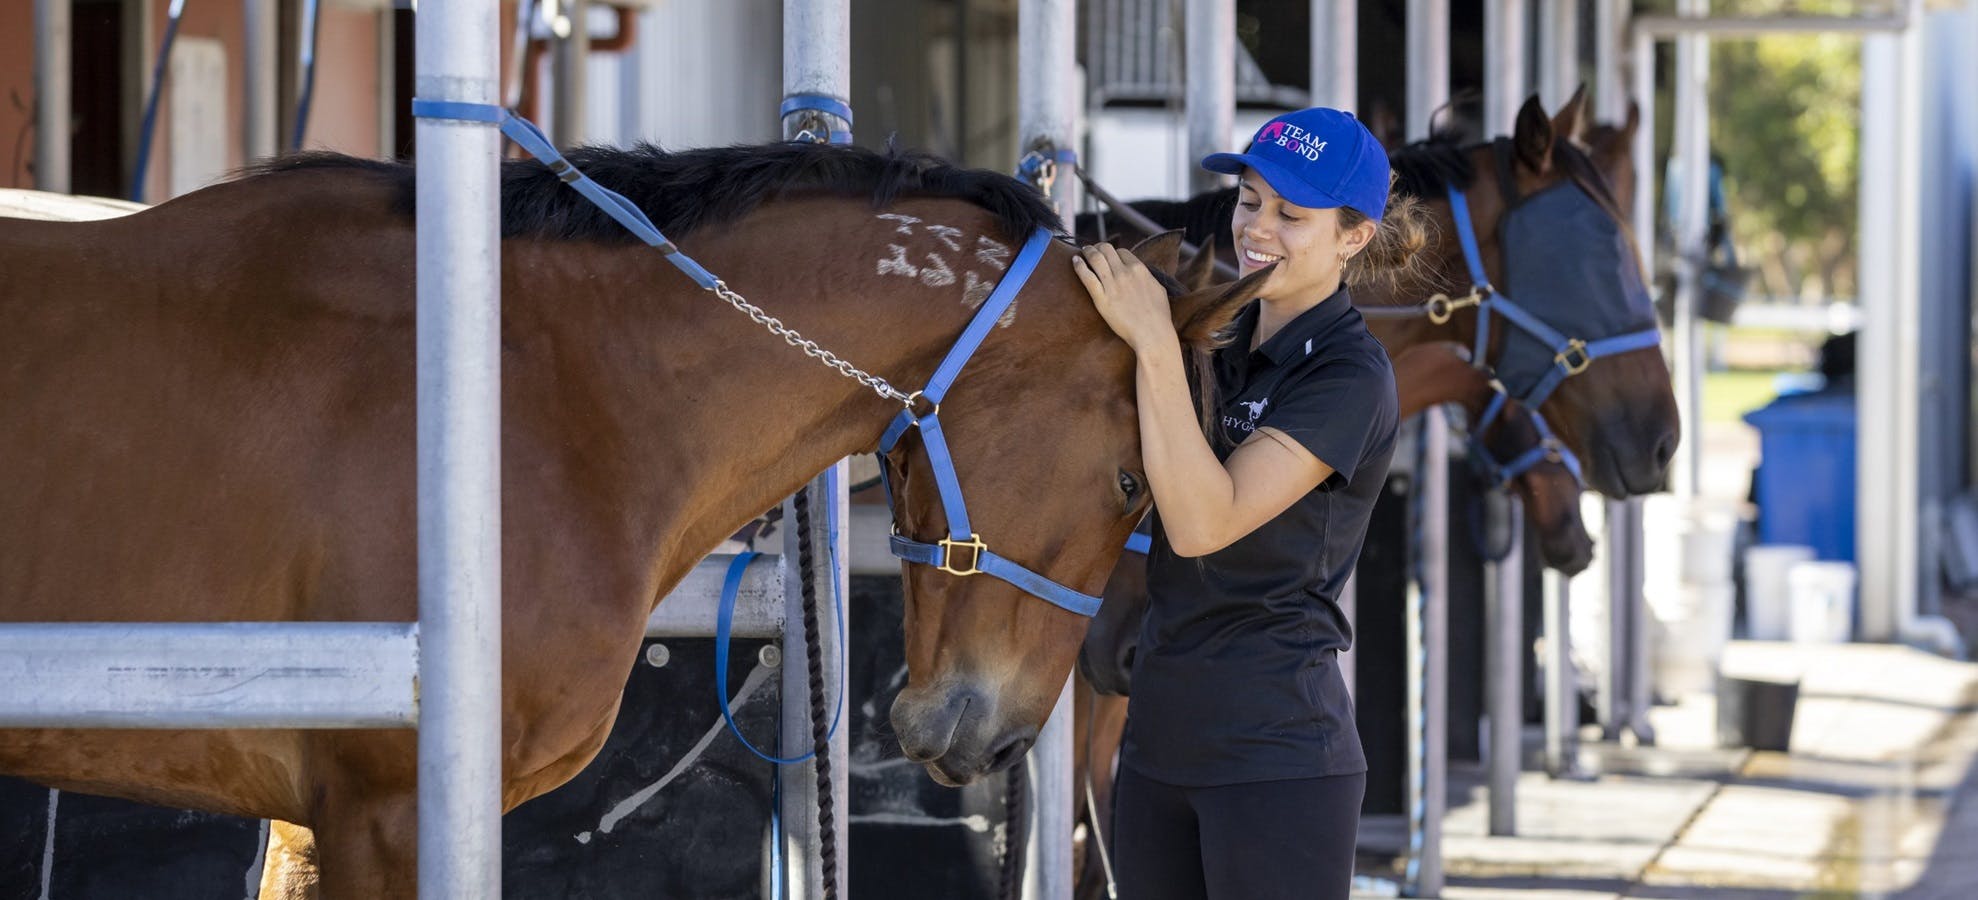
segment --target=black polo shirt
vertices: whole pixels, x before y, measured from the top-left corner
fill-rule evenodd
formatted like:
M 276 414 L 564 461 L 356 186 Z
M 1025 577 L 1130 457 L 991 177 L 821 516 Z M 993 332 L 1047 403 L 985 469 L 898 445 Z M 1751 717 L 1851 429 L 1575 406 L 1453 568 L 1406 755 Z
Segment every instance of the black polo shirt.
M 1148 575 L 1150 602 L 1135 660 L 1128 723 L 1121 760 L 1145 776 L 1176 785 L 1205 786 L 1359 773 L 1366 770 L 1350 699 L 1335 660 L 1353 633 L 1336 600 L 1359 555 L 1373 504 L 1386 477 L 1398 425 L 1398 403 L 1389 359 L 1343 290 L 1289 322 L 1256 351 L 1249 350 L 1259 314 L 1255 302 L 1235 320 L 1235 340 L 1214 359 L 1224 441 L 1215 450 L 1224 459 L 1260 426 L 1284 431 L 1335 472 L 1284 512 L 1222 550 L 1197 559 L 1173 553 L 1156 513 Z

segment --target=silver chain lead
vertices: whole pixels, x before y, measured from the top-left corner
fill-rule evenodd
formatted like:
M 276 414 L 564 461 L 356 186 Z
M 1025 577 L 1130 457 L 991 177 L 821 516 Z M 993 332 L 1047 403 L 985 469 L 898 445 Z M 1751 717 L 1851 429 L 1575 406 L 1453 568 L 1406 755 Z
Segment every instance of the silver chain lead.
M 808 356 L 817 359 L 837 372 L 866 386 L 884 399 L 894 400 L 909 408 L 913 406 L 913 397 L 898 390 L 884 379 L 861 370 L 783 324 L 778 318 L 771 316 L 728 287 L 725 282 L 717 279 L 710 291 L 790 345 L 801 350 Z

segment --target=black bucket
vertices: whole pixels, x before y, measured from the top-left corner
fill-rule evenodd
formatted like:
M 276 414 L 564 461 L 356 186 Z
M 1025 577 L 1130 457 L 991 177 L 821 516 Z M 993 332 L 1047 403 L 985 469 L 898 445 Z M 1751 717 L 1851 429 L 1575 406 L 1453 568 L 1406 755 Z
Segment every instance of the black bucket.
M 1788 752 L 1800 683 L 1725 676 L 1719 679 L 1717 695 L 1717 723 L 1719 745 L 1726 747 L 1749 747 L 1754 749 Z

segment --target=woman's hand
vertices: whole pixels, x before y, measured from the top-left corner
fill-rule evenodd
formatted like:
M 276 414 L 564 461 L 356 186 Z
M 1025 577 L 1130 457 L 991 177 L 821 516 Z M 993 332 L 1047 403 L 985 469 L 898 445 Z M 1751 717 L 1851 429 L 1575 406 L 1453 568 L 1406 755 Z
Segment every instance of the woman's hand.
M 1108 243 L 1085 246 L 1072 261 L 1074 270 L 1089 292 L 1096 308 L 1114 332 L 1138 353 L 1174 347 L 1178 342 L 1173 322 L 1168 293 L 1142 262 L 1130 253 L 1122 253 Z

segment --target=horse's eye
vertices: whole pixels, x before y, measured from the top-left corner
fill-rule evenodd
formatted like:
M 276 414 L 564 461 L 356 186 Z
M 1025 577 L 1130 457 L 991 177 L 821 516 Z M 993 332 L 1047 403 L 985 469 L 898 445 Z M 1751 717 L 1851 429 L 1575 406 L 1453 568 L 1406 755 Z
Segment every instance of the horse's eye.
M 1142 490 L 1142 485 L 1138 477 L 1132 473 L 1121 469 L 1118 474 L 1118 484 L 1121 491 L 1129 501 L 1136 498 Z

